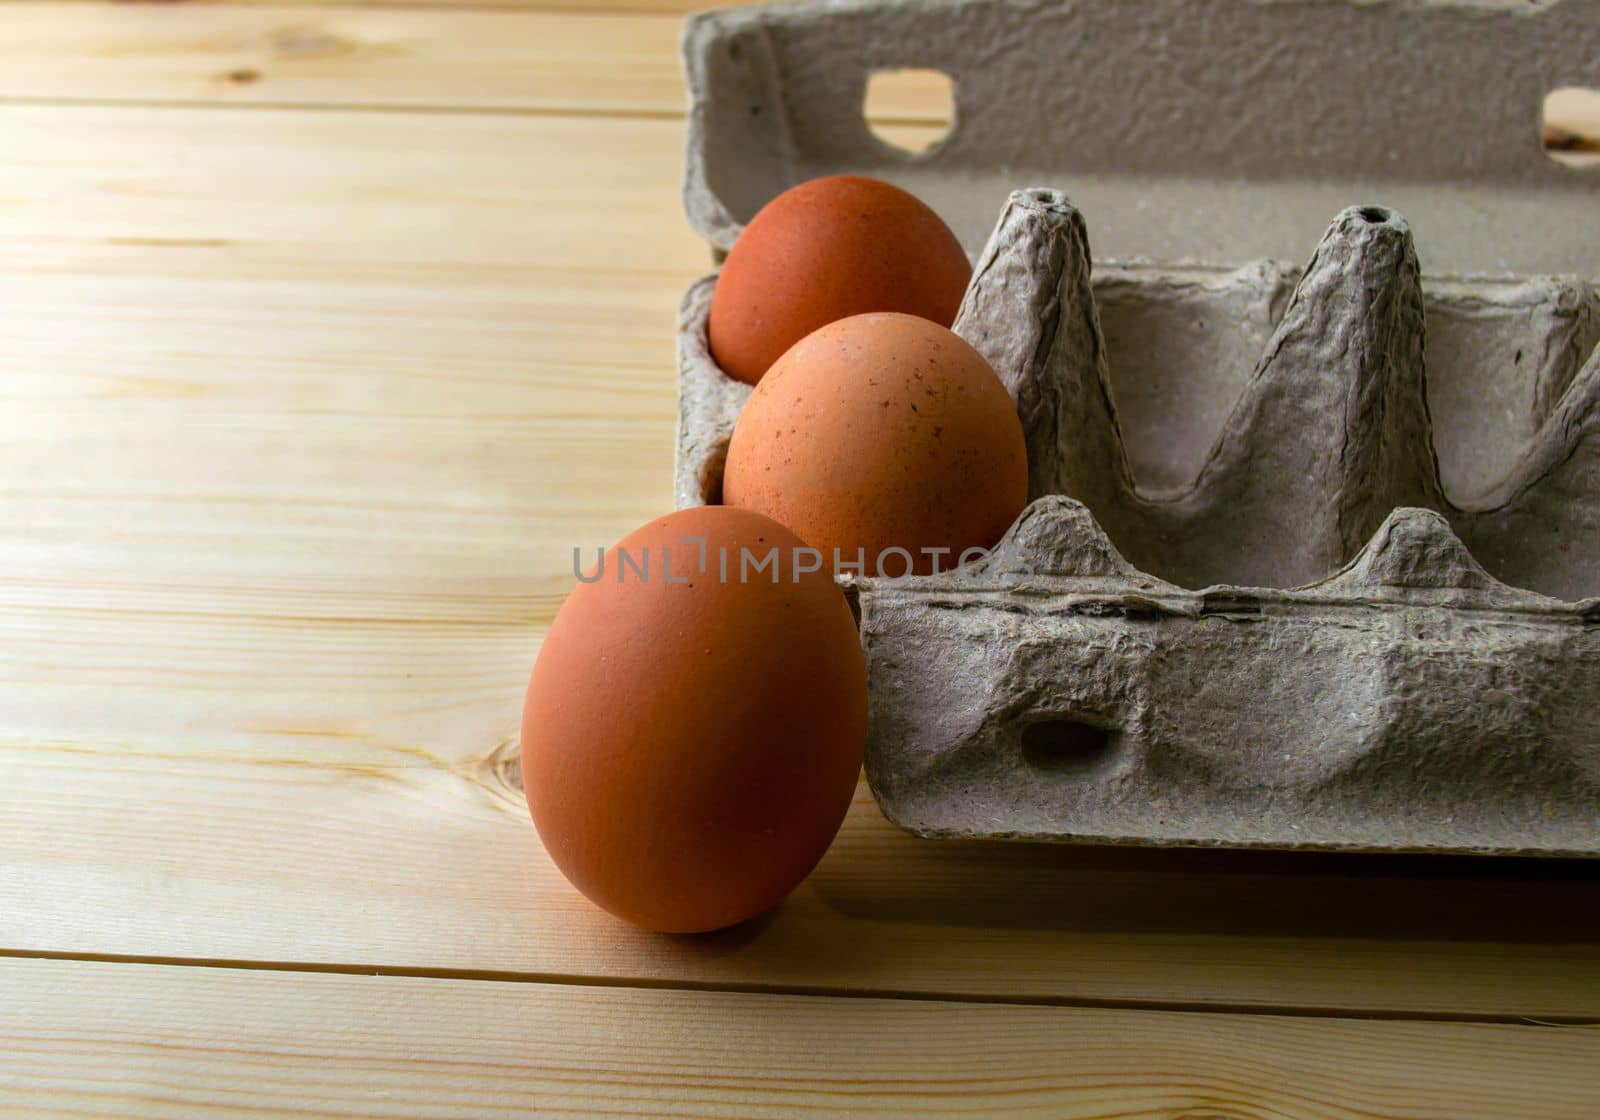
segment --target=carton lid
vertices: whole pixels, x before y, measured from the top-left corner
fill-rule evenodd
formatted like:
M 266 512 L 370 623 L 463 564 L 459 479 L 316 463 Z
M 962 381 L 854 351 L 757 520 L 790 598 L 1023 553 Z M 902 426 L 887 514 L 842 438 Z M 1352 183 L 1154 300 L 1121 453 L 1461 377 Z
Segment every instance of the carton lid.
M 1100 259 L 1235 264 L 1262 258 L 1298 259 L 1332 215 L 1351 203 L 1376 203 L 1403 213 L 1416 231 L 1427 273 L 1460 275 L 1559 274 L 1600 277 L 1600 170 L 1561 166 L 1541 147 L 1541 113 L 1546 94 L 1570 86 L 1600 88 L 1600 4 L 1592 0 L 1389 0 L 1373 3 L 1284 0 L 1117 0 L 1100 3 L 1039 3 L 1010 0 L 850 0 L 719 11 L 691 17 L 682 39 L 691 100 L 684 202 L 691 222 L 717 250 L 727 250 L 743 222 L 781 189 L 819 175 L 857 171 L 899 183 L 934 205 L 975 253 L 1011 189 L 1034 184 L 1062 188 L 1092 220 Z M 945 140 L 914 156 L 875 136 L 861 112 L 869 74 L 906 67 L 941 69 L 954 80 L 954 124 Z

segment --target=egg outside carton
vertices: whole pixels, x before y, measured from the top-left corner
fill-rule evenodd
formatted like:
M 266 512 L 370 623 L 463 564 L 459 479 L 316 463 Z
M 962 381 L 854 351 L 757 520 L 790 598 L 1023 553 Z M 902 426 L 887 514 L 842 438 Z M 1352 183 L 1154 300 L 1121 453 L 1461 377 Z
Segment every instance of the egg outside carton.
M 1085 221 L 1059 191 L 1014 192 L 978 262 L 954 329 L 989 359 L 1016 402 L 1028 445 L 1032 502 L 989 558 L 927 578 L 854 580 L 871 688 L 867 778 L 887 817 L 919 835 L 1142 844 L 1557 855 L 1600 855 L 1600 525 L 1600 359 L 1593 287 L 1573 280 L 1449 281 L 1426 303 L 1410 232 L 1401 216 L 1379 207 L 1351 207 L 1337 216 L 1302 273 L 1264 264 L 1229 272 L 1120 267 L 1092 276 Z M 1151 492 L 1137 485 L 1117 409 L 1096 293 L 1109 293 L 1125 325 L 1181 322 L 1200 306 L 1253 308 L 1275 325 L 1192 482 Z M 1468 334 L 1434 344 L 1460 359 L 1488 315 L 1491 337 L 1543 356 L 1521 375 L 1543 423 L 1475 502 L 1452 502 L 1441 480 L 1428 401 L 1423 323 L 1465 309 Z M 680 507 L 717 500 L 728 439 L 749 389 L 717 369 L 705 337 L 713 275 L 688 289 L 679 322 L 680 412 L 676 489 Z M 1160 458 L 1160 418 L 1143 433 L 1148 463 L 1175 476 L 1181 465 Z M 1186 376 L 1229 383 L 1207 352 Z

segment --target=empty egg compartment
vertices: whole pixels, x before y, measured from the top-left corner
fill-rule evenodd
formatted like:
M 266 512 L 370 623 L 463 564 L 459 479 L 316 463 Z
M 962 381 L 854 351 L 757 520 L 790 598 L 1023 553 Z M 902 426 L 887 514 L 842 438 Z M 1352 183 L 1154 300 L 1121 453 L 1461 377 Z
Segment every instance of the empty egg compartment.
M 1160 341 L 1198 328 L 1194 304 L 1166 299 L 1172 275 L 1146 270 L 1144 298 L 1117 297 L 1141 308 L 1140 353 L 1167 351 L 1183 360 L 1173 368 L 1122 371 L 1097 314 L 1084 221 L 1057 191 L 1017 192 L 979 262 L 957 325 L 1011 387 L 1027 432 L 1035 501 L 989 560 L 925 579 L 860 582 L 861 629 L 873 686 L 867 774 L 886 815 L 918 833 L 1111 842 L 1577 855 L 1600 853 L 1600 566 L 1600 363 L 1593 346 L 1593 289 L 1576 281 L 1453 282 L 1424 300 L 1408 227 L 1399 215 L 1375 206 L 1339 214 L 1276 314 L 1283 269 L 1245 269 L 1232 346 L 1276 320 L 1250 371 L 1196 363 L 1195 349 Z M 1180 466 L 1198 443 L 1171 443 L 1174 486 L 1156 493 L 1138 487 L 1119 416 L 1119 385 L 1154 378 L 1174 388 L 1147 414 L 1154 447 L 1185 376 L 1196 399 L 1234 398 L 1198 468 Z M 1442 482 L 1434 443 L 1469 457 L 1489 425 L 1500 467 L 1474 506 L 1457 505 Z M 1505 430 L 1486 411 L 1522 401 Z M 1430 408 L 1433 380 L 1447 386 L 1446 407 Z
M 1241 270 L 1205 294 L 1230 296 L 1217 349 L 1171 342 L 1193 332 L 1203 312 L 1182 277 L 1164 269 L 1120 270 L 1115 287 L 1133 354 L 1112 351 L 1099 313 L 1084 220 L 1059 191 L 1031 190 L 1014 193 L 978 265 L 955 328 L 987 356 L 1017 401 L 1029 444 L 1032 494 L 1064 494 L 1083 501 L 1130 564 L 1177 585 L 1295 587 L 1327 578 L 1351 561 L 1396 507 L 1423 507 L 1439 512 L 1494 577 L 1569 602 L 1600 593 L 1600 372 L 1596 341 L 1596 290 L 1585 281 L 1450 282 L 1430 301 L 1425 299 L 1410 230 L 1401 215 L 1379 206 L 1352 207 L 1336 216 L 1288 295 L 1280 295 L 1287 271 L 1270 265 Z M 1134 387 L 1140 426 L 1125 430 L 1119 406 L 1125 387 Z M 1139 458 L 1145 473 L 1182 481 L 1159 489 L 1140 484 Z M 1459 469 L 1448 484 L 1436 448 L 1445 448 Z M 1239 361 L 1259 334 L 1267 335 L 1254 362 Z M 1208 432 L 1194 418 L 1209 413 L 1224 418 Z

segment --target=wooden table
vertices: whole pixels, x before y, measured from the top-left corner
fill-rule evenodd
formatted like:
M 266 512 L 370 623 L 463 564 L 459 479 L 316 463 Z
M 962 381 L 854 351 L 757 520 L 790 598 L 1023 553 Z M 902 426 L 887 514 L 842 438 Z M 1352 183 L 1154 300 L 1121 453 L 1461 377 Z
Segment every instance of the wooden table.
M 708 256 L 679 213 L 682 132 L 676 0 L 578 10 L 500 0 L 480 8 L 25 3 L 0 5 L 0 1111 L 9 1116 L 429 1116 L 864 1113 L 1201 1118 L 1591 1118 L 1600 1113 L 1600 874 L 1593 865 L 1054 849 L 917 842 L 885 824 L 864 788 L 822 868 L 768 919 L 709 938 L 655 937 L 613 922 L 570 890 L 541 850 L 514 783 L 519 696 L 545 627 L 570 584 L 571 546 L 609 543 L 670 503 L 674 306 Z M 934 123 L 911 106 L 889 117 L 911 139 Z

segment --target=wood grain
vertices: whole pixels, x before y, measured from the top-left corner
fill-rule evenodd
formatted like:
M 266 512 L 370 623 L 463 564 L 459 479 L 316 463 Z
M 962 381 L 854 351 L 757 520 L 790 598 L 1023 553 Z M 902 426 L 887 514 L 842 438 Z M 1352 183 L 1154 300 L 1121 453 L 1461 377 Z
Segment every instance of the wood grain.
M 890 828 L 863 792 L 822 870 L 768 922 L 700 941 L 653 938 L 622 927 L 577 898 L 544 857 L 508 777 L 521 689 L 544 627 L 570 583 L 571 547 L 603 545 L 668 505 L 673 412 L 672 321 L 678 293 L 706 258 L 677 213 L 677 122 L 422 114 L 13 106 L 0 115 L 0 148 L 10 153 L 0 234 L 0 712 L 0 949 L 649 980 L 767 988 L 1505 1017 L 1600 1018 L 1600 973 L 1594 868 L 1411 861 L 1375 862 L 923 844 Z
M 14 951 L 307 963 L 357 969 L 589 978 L 791 991 L 961 995 L 1035 1001 L 1315 1010 L 1553 1020 L 1600 1021 L 1600 953 L 1592 944 L 1594 883 L 1551 870 L 1108 851 L 922 843 L 887 826 L 863 789 L 824 864 L 776 913 L 747 926 L 704 938 L 665 938 L 638 932 L 596 910 L 567 886 L 539 846 L 524 809 L 494 760 L 450 762 L 333 722 L 265 733 L 249 752 L 188 742 L 166 757 L 132 745 L 0 751 L 0 809 L 10 826 L 0 842 L 0 945 Z M 445 711 L 418 720 L 446 735 L 467 723 Z M 287 759 L 248 762 L 277 738 Z M 500 708 L 512 723 L 516 697 L 508 688 Z M 388 749 L 388 765 L 359 761 Z
M 34 1118 L 192 1115 L 423 1117 L 570 1115 L 710 1116 L 877 1115 L 1049 1116 L 1061 1120 L 1274 1120 L 1360 1120 L 1449 1116 L 1456 1120 L 1589 1120 L 1600 1101 L 1600 1032 L 1591 1029 L 1275 1018 L 612 989 L 472 981 L 0 960 L 0 1085 L 10 1114 Z
M 570 307 L 580 300 L 564 287 L 567 274 L 601 271 L 669 276 L 678 284 L 708 267 L 709 253 L 684 222 L 678 190 L 683 145 L 681 121 L 340 112 L 254 111 L 173 107 L 72 107 L 13 105 L 0 114 L 0 140 L 9 156 L 0 194 L 0 230 L 10 266 L 60 269 L 109 257 L 109 270 L 143 269 L 143 275 L 189 275 L 203 257 L 215 276 L 224 262 L 240 280 L 253 280 L 269 269 L 312 285 L 326 278 L 373 286 L 449 284 L 463 271 L 475 272 L 466 283 L 529 294 L 531 287 L 517 269 L 559 269 L 537 295 Z M 655 323 L 634 325 L 615 312 L 629 339 L 650 338 L 669 378 L 673 339 Z M 595 363 L 609 362 L 602 337 L 592 352 Z
M 307 7 L 234 7 L 113 3 L 101 5 L 27 2 L 0 4 L 0 99 L 198 104 L 452 109 L 682 116 L 687 99 L 677 51 L 682 22 L 678 15 L 520 11 L 440 11 L 351 6 Z M 871 88 L 864 109 L 873 121 L 914 130 L 921 144 L 939 135 L 951 114 L 947 84 L 933 76 L 896 71 Z
M 674 15 L 516 11 L 445 11 L 352 7 L 225 7 L 198 5 L 16 3 L 0 5 L 0 98 L 259 104 L 315 104 L 632 113 L 682 115 L 686 95 L 676 52 L 681 19 Z

